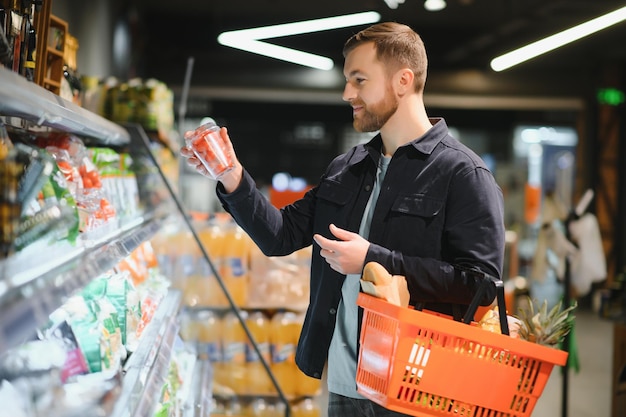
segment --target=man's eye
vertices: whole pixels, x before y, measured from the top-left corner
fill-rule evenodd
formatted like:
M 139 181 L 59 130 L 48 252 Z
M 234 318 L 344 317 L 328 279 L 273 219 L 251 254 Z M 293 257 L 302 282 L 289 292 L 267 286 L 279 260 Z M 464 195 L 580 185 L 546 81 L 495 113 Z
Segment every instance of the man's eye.
M 361 84 L 366 81 L 365 80 L 364 78 L 356 78 L 356 82 L 357 84 Z

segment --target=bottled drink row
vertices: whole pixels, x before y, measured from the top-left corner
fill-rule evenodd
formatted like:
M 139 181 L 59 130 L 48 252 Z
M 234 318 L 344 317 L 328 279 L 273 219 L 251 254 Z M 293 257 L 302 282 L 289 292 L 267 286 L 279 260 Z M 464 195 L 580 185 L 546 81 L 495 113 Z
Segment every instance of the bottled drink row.
M 34 23 L 36 14 L 41 8 L 43 0 L 0 0 L 0 63 L 7 68 L 22 75 L 30 81 L 34 81 L 35 73 L 35 65 L 37 38 L 36 28 Z
M 234 397 L 227 399 L 214 399 L 212 406 L 210 416 L 215 417 L 284 417 L 286 414 L 285 406 L 282 402 L 270 400 L 261 397 L 249 400 Z M 303 398 L 290 402 L 290 417 L 319 417 L 322 415 L 320 405 L 315 399 L 309 398 Z
M 213 393 L 219 396 L 267 396 L 277 395 L 277 391 L 259 356 L 268 364 L 277 383 L 286 398 L 309 397 L 319 395 L 321 387 L 320 380 L 309 377 L 300 371 L 295 364 L 295 352 L 303 320 L 303 314 L 285 310 L 279 310 L 271 314 L 264 310 L 241 311 L 240 314 L 256 343 L 257 350 L 247 336 L 243 326 L 235 313 L 231 311 L 222 314 L 213 310 L 186 311 L 182 318 L 181 327 L 181 336 L 187 341 L 196 341 L 199 356 L 210 361 L 213 368 Z
M 207 220 L 197 220 L 195 226 L 199 239 L 207 252 L 213 266 L 214 270 L 200 251 L 190 232 L 178 230 L 163 236 L 153 242 L 160 264 L 173 279 L 173 285 L 184 293 L 184 302 L 186 306 L 198 308 L 228 308 L 229 303 L 215 276 L 217 271 L 236 305 L 243 308 L 251 308 L 303 310 L 307 307 L 309 295 L 309 276 L 311 248 L 306 248 L 284 257 L 266 257 L 246 233 L 225 213 L 219 213 Z

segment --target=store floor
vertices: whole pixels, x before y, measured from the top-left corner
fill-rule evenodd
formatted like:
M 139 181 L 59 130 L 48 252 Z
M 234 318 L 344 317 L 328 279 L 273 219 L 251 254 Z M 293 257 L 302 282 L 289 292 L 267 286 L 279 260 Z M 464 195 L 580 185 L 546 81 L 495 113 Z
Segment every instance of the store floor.
M 563 416 L 562 407 L 562 371 L 560 367 L 555 368 L 533 412 L 532 417 L 611 417 L 613 349 L 613 322 L 599 318 L 597 314 L 590 310 L 578 309 L 576 313 L 576 328 L 574 336 L 578 344 L 580 367 L 580 372 L 570 371 L 569 376 L 568 411 L 567 416 Z M 322 417 L 326 417 L 326 392 L 319 398 L 322 411 Z
M 575 314 L 576 320 L 575 338 L 578 344 L 580 364 L 580 372 L 570 371 L 569 376 L 568 410 L 567 417 L 611 417 L 613 361 L 613 323 L 600 318 L 590 310 L 578 309 Z M 552 374 L 533 412 L 532 417 L 562 417 L 562 391 L 563 378 L 561 368 L 553 369 Z

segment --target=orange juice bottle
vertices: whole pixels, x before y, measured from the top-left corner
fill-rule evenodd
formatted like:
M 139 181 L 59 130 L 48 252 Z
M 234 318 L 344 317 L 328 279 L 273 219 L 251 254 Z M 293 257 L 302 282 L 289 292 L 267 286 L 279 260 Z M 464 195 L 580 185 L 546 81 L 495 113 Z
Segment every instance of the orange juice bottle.
M 273 409 L 272 404 L 263 397 L 255 398 L 245 407 L 245 415 L 251 417 L 273 417 Z
M 214 219 L 199 230 L 198 236 L 214 267 L 219 273 L 222 267 L 224 252 L 224 231 L 218 219 Z M 216 277 L 207 260 L 202 257 L 200 263 L 202 272 L 200 273 L 206 280 L 206 286 L 203 298 L 204 305 L 222 307 L 227 306 L 228 303 L 223 291 L 218 282 Z
M 296 320 L 296 314 L 290 311 L 277 311 L 271 320 L 270 346 L 271 352 L 271 368 L 280 388 L 286 397 L 292 397 L 296 395 L 295 385 L 296 381 L 295 349 L 297 341 L 294 337 L 293 324 Z
M 296 366 L 295 375 L 296 396 L 317 396 L 321 391 L 321 381 L 322 380 L 310 377 L 304 373 L 298 368 Z M 295 339 L 297 344 L 300 332 L 301 332 L 304 319 L 304 313 L 296 314 L 296 318 L 292 324 L 291 329 L 292 334 Z
M 267 395 L 275 392 L 272 382 L 257 352 L 254 348 L 252 341 L 248 340 L 246 347 L 247 377 L 247 386 L 250 394 L 257 395 Z M 269 365 L 271 360 L 270 349 L 270 322 L 267 316 L 261 310 L 256 310 L 249 313 L 246 320 L 246 323 L 264 361 Z
M 199 333 L 198 323 L 196 320 L 195 315 L 187 310 L 183 310 L 179 316 L 180 324 L 180 335 L 183 340 L 188 343 L 196 345 L 198 341 Z
M 186 229 L 179 229 L 170 232 L 167 238 L 167 242 L 162 249 L 167 250 L 171 262 L 170 266 L 165 274 L 171 279 L 172 287 L 183 291 L 183 301 L 185 305 L 193 306 L 197 305 L 197 295 L 196 282 L 197 278 L 196 261 L 198 253 L 198 246 L 196 245 L 191 232 Z
M 222 277 L 236 305 L 243 306 L 247 305 L 247 297 L 249 278 L 250 257 L 251 247 L 251 238 L 237 225 L 233 223 L 226 228 L 224 246 L 224 261 L 222 265 Z
M 311 398 L 307 397 L 293 404 L 292 409 L 292 417 L 321 417 L 321 411 L 318 403 Z
M 246 373 L 246 349 L 247 337 L 244 329 L 235 312 L 230 311 L 225 314 L 222 323 L 222 334 L 223 358 L 222 367 L 225 378 L 224 385 L 232 390 L 237 394 L 245 394 L 247 390 L 245 386 L 247 382 Z M 247 315 L 246 311 L 240 311 L 241 317 L 245 320 Z
M 197 313 L 195 319 L 198 332 L 198 356 L 203 359 L 208 359 L 213 369 L 213 380 L 216 384 L 225 385 L 226 373 L 224 370 L 224 357 L 222 345 L 222 321 L 219 315 L 213 311 L 209 310 L 202 310 Z

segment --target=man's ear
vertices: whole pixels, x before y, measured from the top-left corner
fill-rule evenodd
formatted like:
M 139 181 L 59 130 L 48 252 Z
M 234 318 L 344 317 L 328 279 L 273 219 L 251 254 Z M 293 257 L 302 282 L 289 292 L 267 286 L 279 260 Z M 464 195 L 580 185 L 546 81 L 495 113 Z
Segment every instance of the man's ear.
M 414 90 L 414 80 L 415 76 L 412 70 L 405 68 L 401 68 L 396 74 L 396 85 L 397 91 L 399 95 L 404 95 Z

